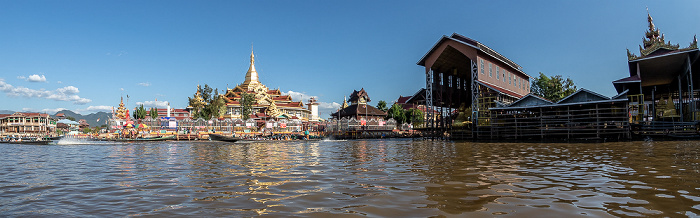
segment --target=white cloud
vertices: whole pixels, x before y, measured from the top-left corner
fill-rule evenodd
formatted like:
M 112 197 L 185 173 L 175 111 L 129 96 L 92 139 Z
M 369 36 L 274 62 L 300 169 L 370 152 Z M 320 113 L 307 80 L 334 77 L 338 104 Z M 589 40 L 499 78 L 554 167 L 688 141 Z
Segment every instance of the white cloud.
M 60 111 L 64 110 L 68 110 L 65 108 L 55 108 L 53 109 L 42 109 L 41 111 L 48 114 L 53 115 Z
M 326 109 L 336 109 L 340 108 L 341 104 L 336 102 L 326 103 L 328 102 L 319 102 L 319 108 Z
M 99 111 L 107 112 L 111 112 L 113 108 L 114 107 L 110 106 L 101 105 L 99 106 L 90 106 L 86 108 L 86 111 L 101 112 Z
M 335 112 L 340 108 L 341 104 L 336 102 L 319 102 L 321 101 L 317 102 L 319 105 L 319 116 L 323 118 L 325 118 L 329 117 L 329 114 Z M 311 97 L 315 97 L 317 99 L 319 98 L 316 96 L 311 96 L 304 93 L 292 91 L 291 90 L 287 92 L 283 92 L 284 95 L 289 95 L 292 97 L 293 101 L 301 101 L 305 103 L 306 104 Z
M 31 108 L 22 108 L 22 112 L 31 112 L 35 110 Z
M 138 83 L 139 86 L 142 86 L 147 87 L 151 85 L 151 83 L 149 82 L 141 82 L 143 83 Z
M 27 78 L 28 77 L 22 76 L 17 76 L 17 79 L 26 80 Z
M 42 98 L 54 100 L 59 101 L 70 101 L 74 103 L 79 105 L 86 104 L 92 101 L 91 99 L 83 98 L 77 95 L 79 92 L 78 88 L 73 86 L 69 86 L 57 89 L 53 91 L 48 91 L 43 89 L 37 90 L 24 87 L 15 87 L 10 84 L 6 83 L 3 79 L 0 78 L 0 91 L 5 92 L 9 96 L 14 97 L 37 98 Z
M 124 88 L 120 88 L 121 91 L 124 91 Z
M 291 96 L 294 102 L 295 101 L 301 101 L 306 104 L 311 97 L 318 99 L 318 97 L 316 96 L 311 96 L 304 93 L 292 91 L 291 90 L 287 92 L 283 92 L 282 94 Z M 340 107 L 341 106 L 339 103 L 333 102 L 330 103 L 326 102 L 316 102 L 319 103 L 319 108 L 326 109 L 336 109 Z
M 27 81 L 32 82 L 46 82 L 46 79 L 44 75 L 40 75 L 42 76 L 35 74 L 31 75 L 27 78 Z
M 143 104 L 145 108 L 154 108 L 152 107 L 159 108 L 166 108 L 168 104 L 168 101 L 147 101 L 143 102 L 136 102 L 135 106 L 136 105 L 139 106 L 142 104 Z
M 57 81 L 58 84 L 62 84 L 62 81 Z

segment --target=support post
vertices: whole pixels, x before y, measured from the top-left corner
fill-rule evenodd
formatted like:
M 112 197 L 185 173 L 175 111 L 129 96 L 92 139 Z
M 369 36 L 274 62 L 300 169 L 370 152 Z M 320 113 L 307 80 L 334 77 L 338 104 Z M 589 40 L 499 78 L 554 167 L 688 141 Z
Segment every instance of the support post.
M 429 138 L 433 138 L 434 120 L 433 99 L 433 73 L 432 69 L 428 69 L 430 70 L 426 73 L 426 105 L 427 119 L 426 126 L 428 130 L 429 136 Z
M 687 56 L 687 60 L 689 76 L 690 92 L 690 104 L 691 104 L 689 108 L 691 113 L 691 119 L 692 121 L 696 121 L 695 113 L 696 109 L 696 105 L 695 103 L 696 99 L 694 97 L 694 86 L 693 82 L 692 65 L 691 65 L 689 56 Z
M 683 107 L 682 94 L 681 77 L 679 74 L 678 79 L 678 88 L 679 94 L 678 98 L 679 108 L 680 122 L 682 122 L 684 121 L 683 116 Z

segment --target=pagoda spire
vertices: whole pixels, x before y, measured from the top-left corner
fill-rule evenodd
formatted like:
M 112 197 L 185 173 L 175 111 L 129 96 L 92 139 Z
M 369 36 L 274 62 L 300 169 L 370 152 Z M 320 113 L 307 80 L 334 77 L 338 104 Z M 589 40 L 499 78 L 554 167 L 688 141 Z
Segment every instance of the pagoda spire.
M 341 109 L 346 108 L 348 107 L 347 100 L 347 96 L 344 96 L 344 100 L 342 105 L 341 108 Z
M 252 47 L 251 49 L 250 62 L 250 66 L 246 74 L 245 80 L 243 84 L 246 88 L 253 84 L 259 83 L 258 73 L 256 71 L 254 64 L 255 64 L 254 53 Z

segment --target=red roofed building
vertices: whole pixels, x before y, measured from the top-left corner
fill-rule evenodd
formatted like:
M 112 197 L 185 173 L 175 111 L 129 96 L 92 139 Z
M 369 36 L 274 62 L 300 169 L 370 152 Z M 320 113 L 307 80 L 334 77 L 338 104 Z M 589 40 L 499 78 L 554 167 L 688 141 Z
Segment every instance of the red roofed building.
M 425 103 L 426 107 L 433 109 L 442 116 L 427 116 L 431 117 L 442 117 L 449 118 L 456 109 L 464 106 L 472 108 L 472 119 L 479 119 L 479 124 L 487 125 L 490 114 L 488 108 L 495 107 L 497 102 L 504 103 L 510 103 L 530 93 L 530 76 L 523 71 L 521 66 L 480 42 L 458 34 L 454 33 L 450 36 L 442 36 L 417 64 L 425 67 L 426 87 Z M 433 120 L 428 119 L 426 123 L 429 128 L 438 127 L 449 127 L 453 121 L 446 119 Z
M 0 114 L 0 133 L 5 134 L 23 133 L 36 134 L 44 134 L 49 133 L 55 131 L 56 125 L 56 121 L 50 118 L 49 114 L 37 113 L 27 113 L 17 112 L 13 114 Z
M 166 117 L 174 118 L 177 120 L 183 120 L 186 118 L 193 118 L 190 116 L 190 112 L 186 109 L 170 109 L 170 115 L 168 115 L 168 109 L 166 108 L 160 108 L 158 109 L 157 110 L 158 114 L 157 118 L 161 118 Z M 146 114 L 148 115 L 146 117 L 150 118 L 150 114 Z
M 363 87 L 360 91 L 354 90 L 350 97 L 351 105 L 346 107 L 345 101 L 343 107 L 337 112 L 331 114 L 332 117 L 340 119 L 345 118 L 353 118 L 357 120 L 365 119 L 368 120 L 376 119 L 374 120 L 384 119 L 387 115 L 387 113 L 367 104 L 367 103 L 371 101 L 366 91 L 365 91 Z

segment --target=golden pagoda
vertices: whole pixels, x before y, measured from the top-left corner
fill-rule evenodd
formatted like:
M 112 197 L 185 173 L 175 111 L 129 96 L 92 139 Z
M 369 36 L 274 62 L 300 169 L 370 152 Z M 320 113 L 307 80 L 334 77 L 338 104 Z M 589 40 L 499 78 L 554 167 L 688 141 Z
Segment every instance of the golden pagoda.
M 227 89 L 224 95 L 227 107 L 226 118 L 242 118 L 242 108 L 240 102 L 241 94 L 245 92 L 254 95 L 255 101 L 253 104 L 253 113 L 250 118 L 285 118 L 298 119 L 308 121 L 311 111 L 303 106 L 305 105 L 300 101 L 293 101 L 290 95 L 284 95 L 277 89 L 270 89 L 260 82 L 258 74 L 255 68 L 255 57 L 253 51 L 251 51 L 249 68 L 246 74 L 244 82 L 231 89 Z
M 125 108 L 123 101 L 123 97 L 122 96 L 120 102 L 119 106 L 115 112 L 113 108 L 113 117 L 116 119 L 123 119 L 125 120 L 129 118 L 129 113 L 128 109 Z

